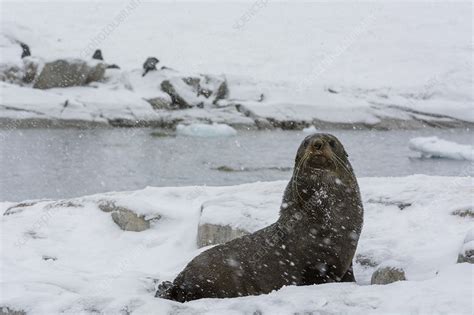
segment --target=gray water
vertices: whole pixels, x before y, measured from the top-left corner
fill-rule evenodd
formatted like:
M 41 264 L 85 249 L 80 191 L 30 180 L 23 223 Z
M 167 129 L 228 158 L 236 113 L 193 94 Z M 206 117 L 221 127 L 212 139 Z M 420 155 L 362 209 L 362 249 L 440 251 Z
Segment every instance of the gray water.
M 289 179 L 296 149 L 306 134 L 294 131 L 239 131 L 238 136 L 225 138 L 169 137 L 157 137 L 152 135 L 153 129 L 32 129 L 0 130 L 0 200 L 16 201 L 41 198 L 65 198 L 110 191 L 135 190 L 150 186 L 217 185 L 227 185 L 259 181 Z M 357 176 L 403 176 L 413 174 L 468 176 L 473 174 L 472 162 L 441 159 L 421 159 L 418 154 L 408 149 L 408 140 L 414 137 L 435 135 L 441 138 L 465 144 L 472 144 L 474 132 L 465 130 L 422 129 L 418 130 L 375 131 L 347 131 L 341 130 L 329 131 L 338 137 L 346 147 Z

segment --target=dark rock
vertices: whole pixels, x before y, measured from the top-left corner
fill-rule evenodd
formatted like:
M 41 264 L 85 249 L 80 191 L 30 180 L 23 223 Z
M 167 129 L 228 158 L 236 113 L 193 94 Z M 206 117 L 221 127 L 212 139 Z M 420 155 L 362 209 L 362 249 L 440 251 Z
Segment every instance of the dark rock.
M 101 200 L 98 205 L 99 209 L 105 212 L 110 212 L 113 220 L 122 230 L 127 231 L 131 231 L 138 232 L 146 230 L 150 228 L 150 222 L 152 221 L 159 220 L 162 216 L 158 215 L 150 219 L 147 219 L 142 215 L 137 214 L 131 210 L 121 206 L 117 206 L 114 201 L 106 200 Z
M 120 67 L 118 65 L 114 64 L 109 65 L 109 64 L 105 67 L 108 69 L 120 69 Z
M 83 206 L 82 204 L 69 200 L 60 200 L 46 205 L 45 208 L 46 209 L 65 208 L 82 208 Z
M 467 263 L 474 264 L 474 248 L 472 249 L 467 249 L 462 251 L 458 256 L 457 263 Z M 474 246 L 474 245 L 472 246 L 473 248 Z
M 22 49 L 22 53 L 21 58 L 23 58 L 31 56 L 31 52 L 29 47 L 28 45 L 24 43 L 20 43 L 20 45 Z
M 172 109 L 184 109 L 193 107 L 184 99 L 184 98 L 179 95 L 172 83 L 168 80 L 164 80 L 161 84 L 161 90 L 169 95 L 171 98 Z
M 174 134 L 168 131 L 162 130 L 164 131 L 154 131 L 150 133 L 150 136 L 154 137 L 158 137 L 158 138 L 174 136 Z
M 28 84 L 34 81 L 38 71 L 39 66 L 39 62 L 35 59 L 30 57 L 26 57 L 22 59 L 23 65 L 11 64 L 0 64 L 0 81 L 6 82 L 19 85 Z
M 458 209 L 453 211 L 452 214 L 453 215 L 459 216 L 462 217 L 467 217 L 474 218 L 474 209 L 471 207 L 466 207 L 464 208 Z
M 104 60 L 102 54 L 101 50 L 99 49 L 97 49 L 94 53 L 92 57 L 92 59 L 101 60 L 101 61 Z
M 173 109 L 171 101 L 162 97 L 155 97 L 157 98 L 144 99 L 156 110 L 168 110 Z
M 269 118 L 266 118 L 269 122 L 271 124 L 276 128 L 280 128 L 283 130 L 301 130 L 310 126 L 312 122 L 306 121 L 286 120 L 278 120 L 273 118 L 267 117 Z
M 474 264 L 474 229 L 471 229 L 467 234 L 463 242 L 463 244 L 458 256 L 457 262 L 460 263 L 469 263 Z
M 376 284 L 380 285 L 389 284 L 398 281 L 402 281 L 406 280 L 405 273 L 403 269 L 399 267 L 391 266 L 384 266 L 379 268 L 372 274 L 371 283 L 372 285 Z
M 39 64 L 36 60 L 29 58 L 24 58 L 23 61 L 24 64 L 23 75 L 22 81 L 28 84 L 33 82 L 37 74 L 39 66 Z
M 404 210 L 404 209 L 409 207 L 412 206 L 412 203 L 399 201 L 389 200 L 384 199 L 386 198 L 382 198 L 378 200 L 372 199 L 370 199 L 366 202 L 370 203 L 383 204 L 381 205 L 388 206 L 392 206 L 390 205 L 397 206 L 400 210 Z
M 216 95 L 214 99 L 213 104 L 215 104 L 220 100 L 225 99 L 228 97 L 229 91 L 228 87 L 227 82 L 225 79 L 219 86 L 216 92 Z
M 220 225 L 205 223 L 199 225 L 198 230 L 197 243 L 198 247 L 202 247 L 212 245 L 224 243 L 234 239 L 251 233 L 241 229 L 235 229 L 228 225 Z
M 259 130 L 271 130 L 276 128 L 266 119 L 262 118 L 257 118 L 253 121 L 255 121 L 255 124 Z
M 26 315 L 27 313 L 23 310 L 20 309 L 7 306 L 0 306 L 0 315 Z
M 23 71 L 19 66 L 15 65 L 0 65 L 0 81 L 2 81 L 15 84 L 21 84 L 23 75 Z
M 45 89 L 61 87 L 82 86 L 94 81 L 99 81 L 103 79 L 105 72 L 105 65 L 102 63 L 98 63 L 94 66 L 89 66 L 85 61 L 79 60 L 57 60 L 45 64 L 33 88 Z
M 202 95 L 207 98 L 208 98 L 212 95 L 212 91 L 209 89 L 204 88 L 200 88 L 198 92 L 198 96 L 201 95 Z
M 355 261 L 361 265 L 367 267 L 376 267 L 379 263 L 376 261 L 371 257 L 361 254 L 357 254 L 356 257 Z
M 182 80 L 188 85 L 195 89 L 195 91 L 198 91 L 200 88 L 200 83 L 201 79 L 198 77 L 187 77 Z
M 144 63 L 143 66 L 144 72 L 142 76 L 144 77 L 149 71 L 157 71 L 156 66 L 159 62 L 159 60 L 157 58 L 153 57 L 148 57 Z
M 24 208 L 33 206 L 37 204 L 38 202 L 39 201 L 35 201 L 31 202 L 25 202 L 19 203 L 15 205 L 10 207 L 5 211 L 3 215 L 5 216 L 14 214 L 22 212 L 24 209 Z
M 102 63 L 96 63 L 98 64 L 93 67 L 89 67 L 89 69 L 85 83 L 86 84 L 93 82 L 102 81 L 104 77 L 105 73 L 106 65 Z
M 112 212 L 112 219 L 122 230 L 127 231 L 131 231 L 138 232 L 143 231 L 149 229 L 150 225 L 149 221 L 145 220 L 144 216 L 140 216 L 130 210 L 122 208 L 123 209 L 117 210 Z
M 216 168 L 215 169 L 215 170 L 223 172 L 234 172 L 238 171 L 233 168 L 229 166 L 223 165 L 221 166 L 220 166 Z
M 42 258 L 43 260 L 48 261 L 48 260 L 55 261 L 57 260 L 57 257 L 50 256 L 46 255 L 43 255 Z

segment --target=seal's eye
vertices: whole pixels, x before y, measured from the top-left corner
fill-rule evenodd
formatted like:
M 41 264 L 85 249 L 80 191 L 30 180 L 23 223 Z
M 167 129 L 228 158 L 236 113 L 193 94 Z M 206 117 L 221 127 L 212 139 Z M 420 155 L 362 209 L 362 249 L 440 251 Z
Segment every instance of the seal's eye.
M 336 146 L 336 144 L 335 140 L 331 140 L 333 139 L 329 140 L 329 145 L 333 148 L 337 147 Z

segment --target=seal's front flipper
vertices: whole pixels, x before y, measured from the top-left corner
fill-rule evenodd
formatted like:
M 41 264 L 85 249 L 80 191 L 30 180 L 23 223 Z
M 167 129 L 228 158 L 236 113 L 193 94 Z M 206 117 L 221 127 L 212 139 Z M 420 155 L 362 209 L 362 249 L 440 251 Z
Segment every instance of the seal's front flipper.
M 345 274 L 340 281 L 341 282 L 356 282 L 353 271 L 352 262 L 348 270 Z

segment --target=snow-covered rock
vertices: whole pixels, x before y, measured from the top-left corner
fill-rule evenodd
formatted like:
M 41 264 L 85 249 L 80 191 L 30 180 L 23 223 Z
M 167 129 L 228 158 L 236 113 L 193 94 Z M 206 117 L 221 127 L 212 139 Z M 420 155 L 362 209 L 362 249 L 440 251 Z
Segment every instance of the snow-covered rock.
M 444 140 L 437 137 L 418 137 L 410 140 L 409 144 L 409 148 L 414 151 L 420 152 L 422 157 L 429 158 L 445 158 L 459 160 L 474 160 L 474 148 L 470 145 L 464 145 L 458 144 L 454 142 Z
M 177 109 L 184 109 L 196 106 L 202 104 L 198 99 L 196 95 L 187 90 L 186 86 L 184 82 L 180 82 L 179 79 L 172 83 L 171 84 L 170 80 L 165 80 L 161 82 L 161 90 L 169 95 L 172 101 L 172 105 Z
M 228 125 L 224 124 L 218 124 L 216 123 L 210 124 L 194 123 L 196 124 L 185 125 L 179 124 L 176 128 L 176 133 L 183 136 L 204 137 L 225 137 L 234 136 L 238 133 L 235 129 Z
M 222 244 L 245 235 L 250 234 L 250 232 L 237 228 L 233 228 L 229 225 L 221 225 L 205 223 L 203 224 L 199 224 L 198 228 L 197 239 L 197 244 L 199 248 L 211 245 Z
M 406 280 L 405 273 L 402 267 L 399 266 L 390 262 L 385 262 L 384 264 L 379 266 L 372 275 L 371 280 L 371 285 L 383 285 L 392 283 L 398 281 L 402 281 Z
M 0 306 L 0 315 L 26 315 L 26 312 L 20 309 L 14 309 L 10 308 L 7 306 Z
M 99 62 L 88 62 L 78 59 L 61 59 L 45 63 L 41 71 L 34 84 L 33 88 L 41 89 L 62 88 L 85 85 L 89 83 L 102 80 L 104 76 L 106 68 L 106 64 Z
M 157 96 L 159 97 L 155 97 L 151 98 L 145 100 L 152 105 L 153 109 L 158 110 L 168 110 L 173 109 L 172 106 L 172 102 L 171 97 L 167 96 L 169 97 Z
M 467 217 L 474 218 L 474 207 L 471 203 L 470 205 L 465 206 L 454 209 L 451 213 L 454 215 L 462 217 Z
M 474 228 L 470 230 L 469 230 L 465 238 L 457 260 L 458 263 L 462 263 L 466 262 L 472 264 L 474 264 Z
M 0 64 L 0 80 L 5 82 L 17 85 L 23 85 L 32 83 L 37 75 L 38 70 L 42 65 L 42 61 L 36 58 L 30 57 L 24 57 L 21 62 L 11 63 L 6 63 Z
M 122 230 L 127 231 L 131 231 L 140 232 L 146 230 L 150 228 L 150 218 L 145 218 L 145 216 L 136 214 L 135 212 L 122 206 L 117 206 L 114 201 L 110 200 L 103 200 L 98 203 L 99 209 L 105 212 L 110 212 L 113 220 Z M 153 217 L 153 221 L 159 220 L 162 217 L 158 214 Z

